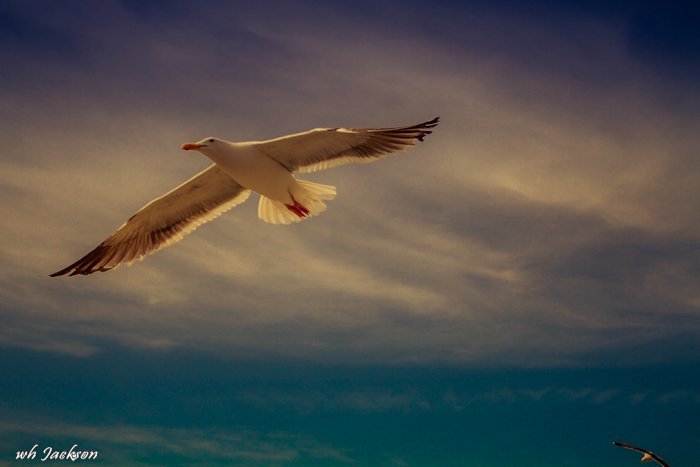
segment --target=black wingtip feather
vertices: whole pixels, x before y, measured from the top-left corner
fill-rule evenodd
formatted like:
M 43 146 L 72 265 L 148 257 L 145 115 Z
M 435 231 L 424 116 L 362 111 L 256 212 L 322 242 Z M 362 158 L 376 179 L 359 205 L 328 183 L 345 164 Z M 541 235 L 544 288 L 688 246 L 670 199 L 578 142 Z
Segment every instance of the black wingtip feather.
M 439 116 L 416 126 L 415 128 L 432 128 L 436 127 L 439 124 L 440 118 Z
M 67 267 L 50 275 L 50 277 L 58 277 L 70 273 L 69 276 L 73 276 L 79 274 L 86 275 L 96 271 L 89 268 L 95 261 L 100 259 L 105 248 L 103 245 L 100 245 L 78 260 Z
M 440 120 L 439 115 L 431 120 L 425 122 L 414 126 L 415 127 L 408 127 L 411 129 L 420 130 L 421 134 L 415 138 L 419 141 L 423 143 L 425 136 L 432 134 L 432 131 L 427 129 L 435 128 L 438 124 Z

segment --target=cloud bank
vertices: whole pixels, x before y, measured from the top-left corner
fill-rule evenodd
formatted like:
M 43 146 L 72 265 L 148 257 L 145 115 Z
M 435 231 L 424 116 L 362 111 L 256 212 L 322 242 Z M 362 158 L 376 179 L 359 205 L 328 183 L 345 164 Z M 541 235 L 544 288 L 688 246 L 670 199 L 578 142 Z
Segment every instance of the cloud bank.
M 145 349 L 196 348 L 237 356 L 284 356 L 303 359 L 382 363 L 444 361 L 472 364 L 573 365 L 607 362 L 634 364 L 639 357 L 658 361 L 697 358 L 700 303 L 700 220 L 697 151 L 697 85 L 659 71 L 656 61 L 640 53 L 640 43 L 619 18 L 582 14 L 553 18 L 476 4 L 470 9 L 443 3 L 428 18 L 409 8 L 398 12 L 387 3 L 368 14 L 368 6 L 250 6 L 240 9 L 214 2 L 199 8 L 180 2 L 157 14 L 149 4 L 106 2 L 99 5 L 47 6 L 37 15 L 24 3 L 8 4 L 1 53 L 13 66 L 4 73 L 0 104 L 2 142 L 1 170 L 0 287 L 3 344 L 86 356 L 99 351 L 106 340 Z M 88 251 L 141 206 L 207 165 L 205 160 L 178 152 L 179 143 L 211 134 L 233 140 L 263 139 L 320 126 L 385 126 L 415 123 L 439 114 L 443 121 L 427 141 L 402 155 L 368 166 L 339 168 L 307 177 L 337 186 L 339 195 L 322 216 L 292 227 L 269 226 L 255 219 L 255 198 L 170 248 L 132 267 L 76 280 L 50 280 L 45 276 Z

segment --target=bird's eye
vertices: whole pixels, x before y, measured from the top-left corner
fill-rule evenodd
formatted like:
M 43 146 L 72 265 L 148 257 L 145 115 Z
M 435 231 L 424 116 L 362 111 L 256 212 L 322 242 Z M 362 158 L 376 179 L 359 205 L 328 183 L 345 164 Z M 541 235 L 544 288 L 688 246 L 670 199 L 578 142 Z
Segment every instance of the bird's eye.
M 212 143 L 216 140 L 212 139 L 207 140 L 211 143 Z

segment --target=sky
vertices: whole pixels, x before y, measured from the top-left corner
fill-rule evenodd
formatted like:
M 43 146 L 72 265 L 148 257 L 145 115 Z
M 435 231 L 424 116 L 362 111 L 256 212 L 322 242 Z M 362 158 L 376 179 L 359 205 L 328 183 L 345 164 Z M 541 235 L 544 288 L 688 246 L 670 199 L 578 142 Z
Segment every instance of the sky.
M 700 132 L 700 37 L 697 12 L 687 4 L 642 2 L 355 2 L 4 1 L 0 3 L 0 141 L 0 216 L 0 465 L 11 465 L 17 451 L 34 445 L 99 449 L 103 465 L 341 465 L 616 466 L 639 461 L 634 454 L 610 446 L 615 439 L 645 446 L 678 465 L 692 465 L 700 429 L 700 192 L 697 136 Z M 414 124 L 441 116 L 435 132 L 414 148 L 371 165 L 344 166 L 299 177 L 337 187 L 338 195 L 322 215 L 288 227 L 258 221 L 256 196 L 174 245 L 130 266 L 85 277 L 47 278 L 93 248 L 143 205 L 209 165 L 202 155 L 180 151 L 180 144 L 213 135 L 231 141 L 262 140 L 318 127 L 378 127 Z

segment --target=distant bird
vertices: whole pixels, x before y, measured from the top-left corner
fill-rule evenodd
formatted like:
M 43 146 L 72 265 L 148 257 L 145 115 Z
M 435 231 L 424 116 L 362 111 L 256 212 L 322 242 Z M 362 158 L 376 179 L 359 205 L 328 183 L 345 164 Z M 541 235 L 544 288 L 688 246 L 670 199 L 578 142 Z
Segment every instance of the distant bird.
M 616 441 L 612 443 L 616 446 L 621 447 L 625 449 L 634 450 L 644 455 L 640 461 L 641 462 L 648 462 L 655 461 L 660 465 L 666 467 L 670 467 L 668 463 L 652 452 L 632 445 Z
M 292 174 L 296 172 L 308 173 L 352 162 L 368 163 L 411 146 L 424 139 L 439 122 L 439 117 L 417 125 L 392 128 L 319 128 L 270 140 L 235 143 L 212 137 L 205 138 L 195 143 L 182 144 L 182 149 L 198 151 L 215 163 L 211 166 L 169 192 L 145 205 L 91 252 L 69 266 L 51 275 L 86 275 L 115 268 L 122 263 L 128 263 L 177 242 L 199 226 L 217 217 L 247 199 L 251 191 L 259 193 L 258 217 L 263 221 L 274 224 L 290 224 L 321 213 L 327 208 L 323 201 L 334 199 L 336 194 L 335 187 L 297 179 Z

